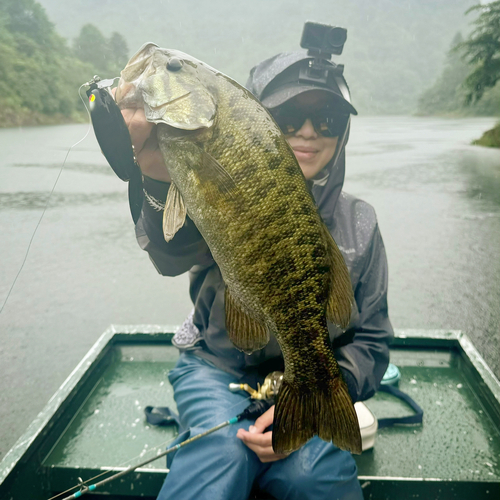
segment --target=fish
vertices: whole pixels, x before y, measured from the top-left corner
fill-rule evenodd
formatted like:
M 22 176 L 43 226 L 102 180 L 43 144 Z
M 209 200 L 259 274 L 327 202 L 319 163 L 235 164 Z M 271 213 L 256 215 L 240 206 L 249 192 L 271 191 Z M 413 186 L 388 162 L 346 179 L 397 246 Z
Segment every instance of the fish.
M 237 348 L 247 353 L 263 348 L 274 334 L 282 351 L 285 367 L 282 385 L 276 401 L 273 425 L 272 446 L 275 453 L 289 453 L 299 448 L 315 435 L 353 453 L 361 453 L 360 429 L 353 404 L 330 343 L 327 324 L 329 320 L 345 329 L 349 322 L 354 298 L 349 273 L 342 255 L 320 216 L 293 151 L 268 111 L 249 91 L 227 76 L 194 57 L 173 49 L 164 49 L 147 42 L 130 60 L 122 72 L 116 93 L 116 101 L 121 108 L 143 106 L 147 120 L 156 125 L 158 143 L 172 181 L 168 191 L 163 217 L 163 230 L 166 241 L 170 241 L 189 215 L 205 240 L 221 272 L 225 285 L 225 316 L 228 335 Z

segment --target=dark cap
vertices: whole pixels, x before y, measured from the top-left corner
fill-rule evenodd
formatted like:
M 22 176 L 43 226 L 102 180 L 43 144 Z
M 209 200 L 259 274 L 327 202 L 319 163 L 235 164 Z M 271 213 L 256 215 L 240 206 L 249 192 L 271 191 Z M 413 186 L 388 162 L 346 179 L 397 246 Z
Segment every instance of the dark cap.
M 256 97 L 260 99 L 263 105 L 271 109 L 281 105 L 300 94 L 314 90 L 323 90 L 331 94 L 333 100 L 339 105 L 339 109 L 351 114 L 357 115 L 357 111 L 349 101 L 349 91 L 341 72 L 333 62 L 325 60 L 321 63 L 331 66 L 332 70 L 328 72 L 328 77 L 325 82 L 300 81 L 301 71 L 308 67 L 313 58 L 301 52 L 282 53 L 261 63 L 252 69 L 246 86 Z M 345 97 L 338 85 L 344 86 Z

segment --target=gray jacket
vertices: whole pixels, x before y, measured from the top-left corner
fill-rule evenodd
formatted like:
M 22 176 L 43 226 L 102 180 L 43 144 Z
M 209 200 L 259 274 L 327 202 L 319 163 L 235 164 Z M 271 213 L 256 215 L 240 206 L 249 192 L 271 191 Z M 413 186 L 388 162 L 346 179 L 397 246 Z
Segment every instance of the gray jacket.
M 385 250 L 374 210 L 369 204 L 342 191 L 345 168 L 344 153 L 329 172 L 326 166 L 328 177 L 320 182 L 311 183 L 312 192 L 321 215 L 340 249 L 349 269 L 356 302 L 352 312 L 349 328 L 344 334 L 333 325 L 329 325 L 331 339 L 335 348 L 335 354 L 354 401 L 368 399 L 376 391 L 388 364 L 389 356 L 388 345 L 393 334 L 388 315 L 387 300 L 388 271 Z M 190 350 L 239 378 L 265 373 L 281 367 L 283 362 L 279 345 L 274 337 L 264 349 L 248 355 L 234 348 L 225 330 L 224 285 L 220 270 L 212 257 L 208 247 L 190 218 L 168 245 L 163 238 L 161 205 L 165 202 L 168 184 L 145 178 L 144 185 L 146 196 L 141 215 L 136 225 L 136 234 L 140 247 L 147 251 L 159 273 L 166 276 L 174 276 L 190 271 L 190 293 L 194 306 L 194 314 L 191 320 L 199 337 L 187 346 Z

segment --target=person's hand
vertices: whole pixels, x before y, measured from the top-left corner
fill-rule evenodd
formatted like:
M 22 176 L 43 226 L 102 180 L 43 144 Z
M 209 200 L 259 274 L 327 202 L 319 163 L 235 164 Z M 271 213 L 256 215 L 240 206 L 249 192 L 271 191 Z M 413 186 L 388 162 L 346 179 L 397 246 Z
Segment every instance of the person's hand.
M 272 444 L 272 432 L 263 432 L 273 423 L 274 411 L 275 407 L 274 405 L 256 420 L 254 425 L 249 427 L 249 430 L 239 429 L 236 436 L 243 441 L 246 446 L 256 453 L 262 463 L 273 462 L 287 457 L 289 455 L 283 454 L 277 454 L 273 451 Z
M 162 156 L 157 139 L 156 128 L 153 124 L 147 121 L 143 109 L 129 109 L 121 109 L 121 111 L 125 122 L 129 130 L 135 152 L 135 156 L 143 174 L 157 180 L 167 182 L 172 182 Z
M 160 181 L 171 182 L 171 179 L 166 168 L 158 143 L 155 126 L 146 120 L 145 114 L 143 108 L 127 108 L 120 111 L 129 130 L 136 158 L 143 174 Z M 115 88 L 111 91 L 114 97 L 117 89 Z

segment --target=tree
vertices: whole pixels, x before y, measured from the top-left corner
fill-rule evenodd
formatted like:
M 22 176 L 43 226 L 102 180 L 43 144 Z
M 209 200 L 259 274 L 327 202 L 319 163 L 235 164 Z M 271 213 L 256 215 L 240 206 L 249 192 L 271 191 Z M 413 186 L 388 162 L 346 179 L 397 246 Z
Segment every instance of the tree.
M 476 5 L 467 10 L 466 14 L 475 11 L 480 11 L 479 17 L 472 23 L 476 26 L 467 40 L 457 45 L 456 50 L 463 51 L 464 58 L 473 69 L 465 79 L 464 85 L 467 90 L 465 98 L 466 103 L 476 102 L 481 99 L 486 89 L 494 87 L 500 77 L 500 0 L 496 0 L 487 4 Z
M 122 35 L 117 32 L 113 32 L 109 40 L 109 44 L 108 44 L 113 64 L 120 70 L 124 68 L 128 61 L 128 47 L 126 41 Z
M 74 40 L 73 47 L 74 54 L 82 61 L 90 64 L 99 72 L 101 77 L 109 78 L 117 75 L 124 67 L 128 60 L 128 49 L 127 44 L 123 36 L 115 31 L 108 40 L 97 27 L 91 24 L 86 24 L 81 29 L 78 37 Z
M 74 53 L 80 60 L 91 64 L 99 71 L 107 71 L 109 65 L 111 60 L 111 56 L 107 40 L 97 27 L 91 24 L 87 24 L 82 27 L 78 37 L 74 40 L 73 49 Z M 106 77 L 110 75 L 103 75 Z
M 433 86 L 423 92 L 419 98 L 418 107 L 418 113 L 426 115 L 443 114 L 452 114 L 459 111 L 463 104 L 463 93 L 462 84 L 468 72 L 468 67 L 461 57 L 453 48 L 464 42 L 461 34 L 457 33 L 453 40 L 451 49 L 448 53 L 442 73 L 436 81 Z

